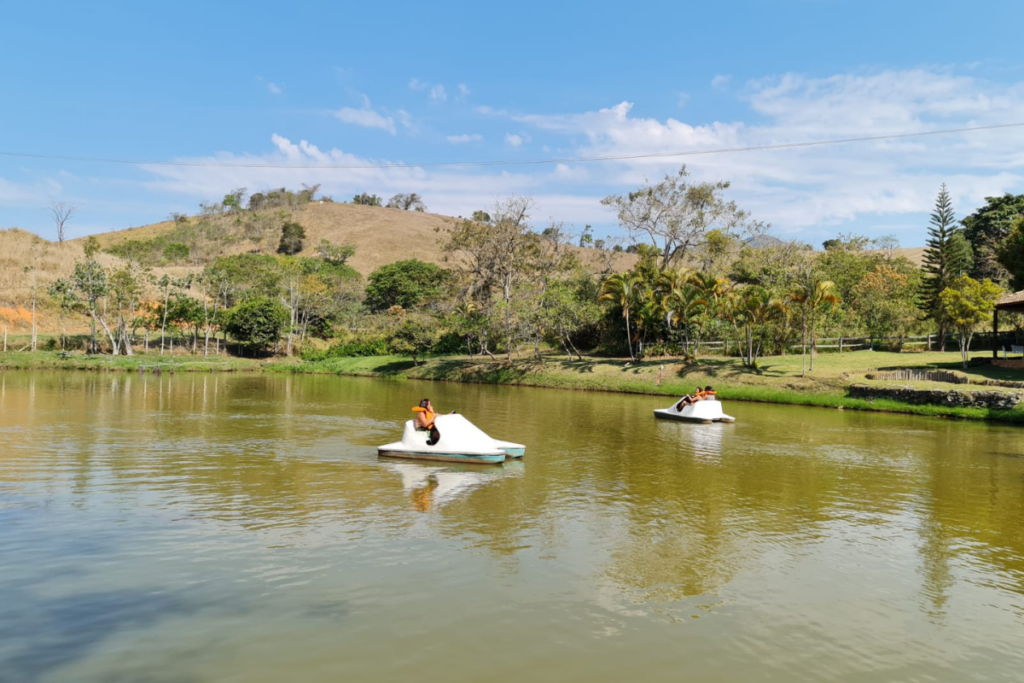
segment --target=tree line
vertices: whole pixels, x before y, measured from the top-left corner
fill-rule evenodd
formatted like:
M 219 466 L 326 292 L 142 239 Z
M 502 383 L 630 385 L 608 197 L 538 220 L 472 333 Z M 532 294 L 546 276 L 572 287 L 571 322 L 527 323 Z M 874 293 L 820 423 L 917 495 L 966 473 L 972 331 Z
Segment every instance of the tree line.
M 529 197 L 511 197 L 456 223 L 440 235 L 445 261 L 440 265 L 410 259 L 382 266 L 364 278 L 345 263 L 355 253 L 351 245 L 319 244 L 315 256 L 300 257 L 306 234 L 290 209 L 317 199 L 318 185 L 248 194 L 241 188 L 204 207 L 199 217 L 175 216 L 170 230 L 147 246 L 126 242 L 111 248 L 125 262 L 105 269 L 96 261 L 97 242 L 90 240 L 83 260 L 49 289 L 51 301 L 65 317 L 76 310 L 90 318 L 90 349 L 133 354 L 140 332 L 164 350 L 174 343 L 205 355 L 229 339 L 238 353 L 300 353 L 306 358 L 387 354 L 463 353 L 510 360 L 525 351 L 540 359 L 545 348 L 559 348 L 571 359 L 582 359 L 582 351 L 628 356 L 680 356 L 689 360 L 711 351 L 707 342 L 729 340 L 745 365 L 756 368 L 759 357 L 799 346 L 813 370 L 813 352 L 821 335 L 896 337 L 929 332 L 957 332 L 965 361 L 973 333 L 989 319 L 995 300 L 1006 286 L 1024 287 L 1024 196 L 991 198 L 974 213 L 957 222 L 947 187 L 940 189 L 932 215 L 922 268 L 900 255 L 894 239 L 839 235 L 816 250 L 805 244 L 773 238 L 766 226 L 727 198 L 728 182 L 693 182 L 685 167 L 661 180 L 603 200 L 621 224 L 636 262 L 625 271 L 587 225 L 578 235 L 559 222 L 536 228 Z M 397 194 L 387 202 L 363 192 L 352 203 L 425 212 L 421 195 Z M 184 278 L 152 276 L 151 267 L 184 258 L 198 269 Z M 218 240 L 250 241 L 249 252 L 225 257 L 202 253 Z

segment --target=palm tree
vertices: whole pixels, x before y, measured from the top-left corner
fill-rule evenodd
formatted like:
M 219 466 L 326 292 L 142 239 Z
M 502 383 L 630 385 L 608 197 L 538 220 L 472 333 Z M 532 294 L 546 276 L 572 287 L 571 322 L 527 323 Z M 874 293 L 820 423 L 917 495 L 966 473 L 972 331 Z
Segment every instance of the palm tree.
M 635 360 L 633 349 L 630 322 L 630 314 L 636 303 L 643 285 L 640 277 L 620 274 L 612 274 L 602 284 L 599 300 L 610 302 L 621 307 L 626 324 L 627 341 L 631 360 Z
M 716 277 L 709 273 L 698 272 L 690 276 L 689 281 L 697 290 L 704 303 L 699 319 L 698 336 L 696 340 L 695 355 L 699 350 L 700 339 L 708 321 L 718 315 L 720 301 L 725 297 L 731 285 L 730 281 L 726 278 Z
M 807 325 L 809 319 L 811 342 L 810 371 L 813 372 L 816 337 L 815 333 L 818 310 L 823 307 L 830 307 L 832 311 L 842 301 L 833 291 L 835 287 L 834 282 L 826 280 L 819 280 L 815 272 L 808 272 L 802 282 L 798 283 L 789 296 L 790 301 L 801 306 L 802 328 L 802 338 L 803 366 L 802 375 L 806 376 L 807 366 Z
M 667 324 L 671 328 L 674 324 L 683 330 L 684 336 L 684 355 L 690 358 L 689 339 L 690 321 L 706 308 L 707 302 L 702 298 L 698 289 L 689 283 L 682 286 L 674 288 L 665 295 L 662 300 L 662 307 L 665 312 Z
M 736 319 L 746 330 L 747 355 L 746 362 L 747 366 L 756 368 L 756 361 L 760 352 L 761 338 L 766 325 L 785 313 L 785 304 L 774 296 L 769 290 L 758 286 L 751 286 L 746 288 L 737 303 Z M 758 328 L 758 334 L 756 347 L 754 332 Z

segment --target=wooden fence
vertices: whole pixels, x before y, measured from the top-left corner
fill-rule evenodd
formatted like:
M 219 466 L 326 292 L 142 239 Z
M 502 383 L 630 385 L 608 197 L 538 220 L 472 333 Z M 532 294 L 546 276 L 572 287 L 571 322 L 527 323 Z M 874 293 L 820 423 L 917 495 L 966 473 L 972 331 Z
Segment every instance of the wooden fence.
M 969 377 L 955 372 L 919 369 L 900 369 L 893 371 L 883 371 L 866 374 L 867 379 L 886 381 L 930 381 L 960 384 L 969 384 Z

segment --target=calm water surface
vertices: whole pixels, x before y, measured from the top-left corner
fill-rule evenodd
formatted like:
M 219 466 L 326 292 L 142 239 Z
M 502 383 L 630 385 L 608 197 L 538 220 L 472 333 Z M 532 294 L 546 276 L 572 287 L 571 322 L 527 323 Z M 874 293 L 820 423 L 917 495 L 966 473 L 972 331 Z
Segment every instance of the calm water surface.
M 737 424 L 707 426 L 654 421 L 650 411 L 666 401 L 647 397 L 326 377 L 174 376 L 0 373 L 0 682 L 411 681 L 1024 681 L 1024 431 L 1006 427 L 917 418 L 747 404 L 728 404 Z M 528 444 L 526 460 L 482 468 L 377 460 L 375 446 L 397 439 L 414 402 L 428 394 L 442 411 L 456 408 L 492 435 Z

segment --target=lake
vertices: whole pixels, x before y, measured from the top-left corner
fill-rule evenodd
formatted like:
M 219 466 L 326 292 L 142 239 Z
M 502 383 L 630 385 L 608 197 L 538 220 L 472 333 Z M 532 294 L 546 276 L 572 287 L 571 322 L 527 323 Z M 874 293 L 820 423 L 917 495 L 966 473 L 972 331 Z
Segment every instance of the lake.
M 315 376 L 201 375 L 0 372 L 0 681 L 11 682 L 531 681 L 1010 681 L 1024 675 L 1024 431 L 1007 426 L 813 408 L 727 403 L 736 424 L 698 425 L 653 420 L 651 410 L 669 405 L 666 399 L 568 391 Z M 499 466 L 446 465 L 377 459 L 375 446 L 397 440 L 414 404 L 428 395 L 441 412 L 456 409 L 494 437 L 526 443 L 526 458 Z

